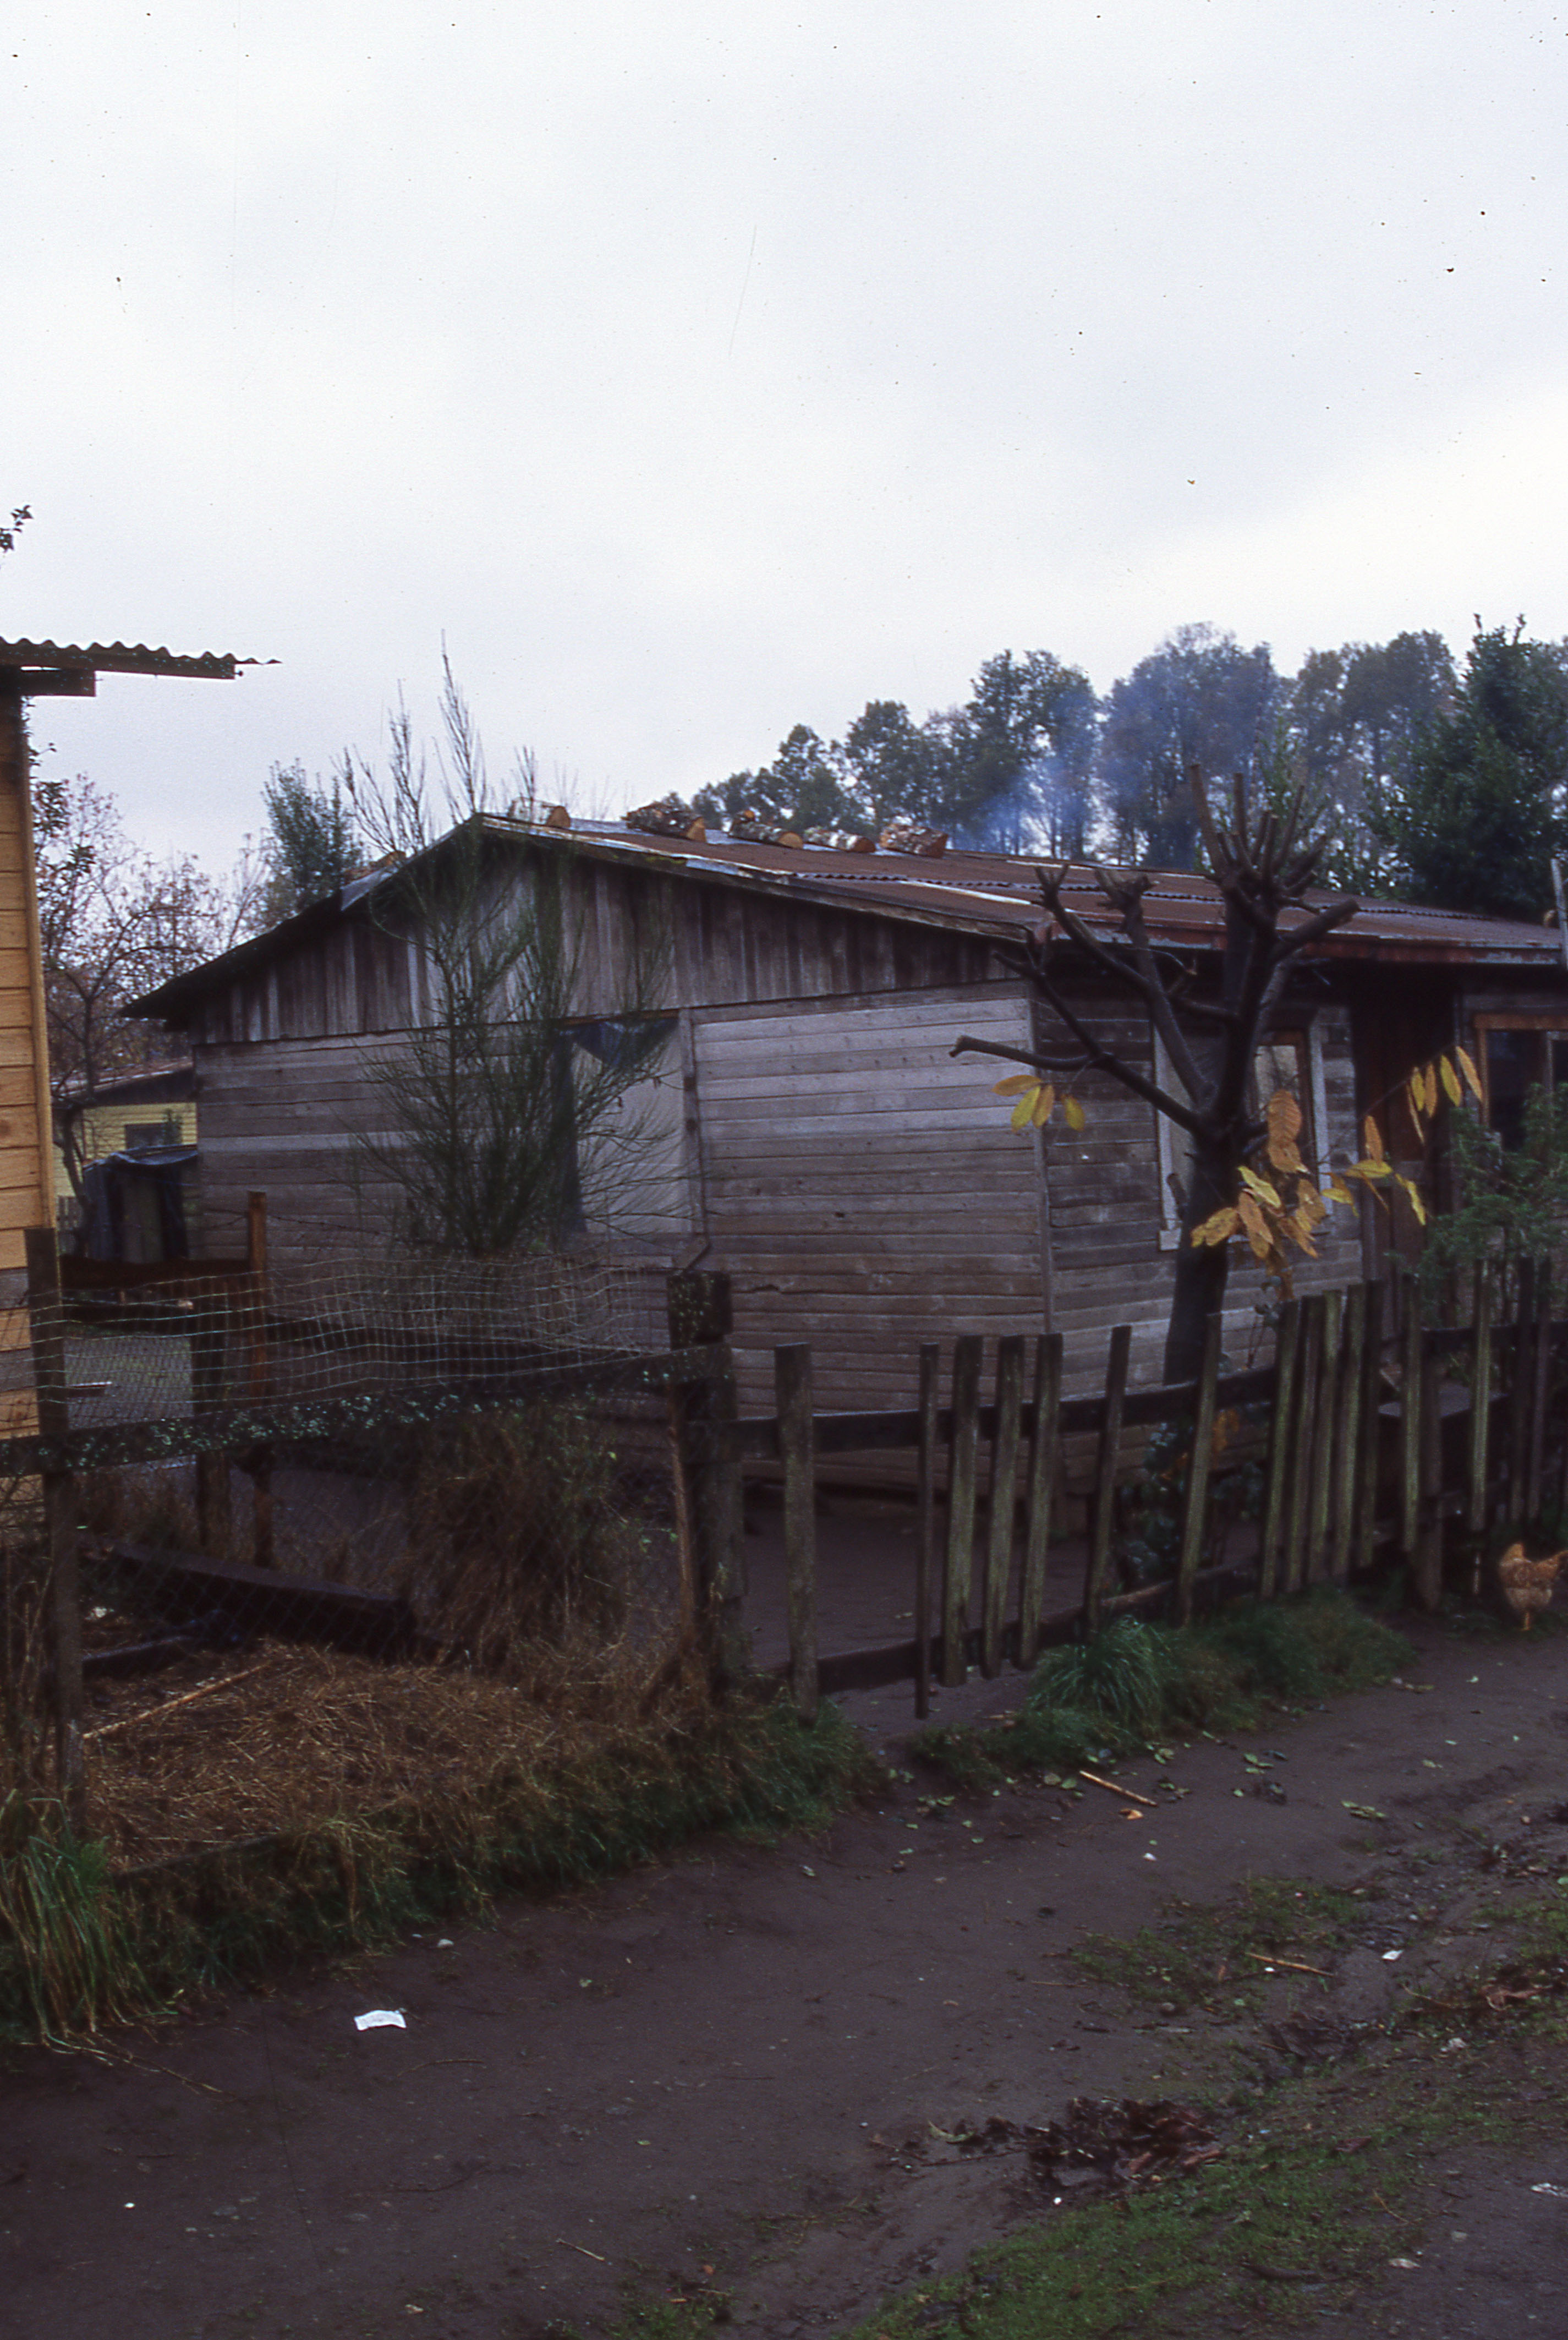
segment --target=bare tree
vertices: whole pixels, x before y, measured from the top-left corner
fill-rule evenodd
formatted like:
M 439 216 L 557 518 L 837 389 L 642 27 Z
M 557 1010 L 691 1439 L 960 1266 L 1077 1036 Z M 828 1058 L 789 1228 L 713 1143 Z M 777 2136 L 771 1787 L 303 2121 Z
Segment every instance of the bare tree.
M 416 743 L 407 708 L 399 703 L 385 776 L 353 759 L 341 776 L 363 833 L 393 873 L 372 898 L 378 920 L 415 941 L 421 978 L 411 1031 L 382 1052 L 370 1071 L 385 1127 L 356 1140 L 356 1168 L 390 1184 L 400 1198 L 404 1237 L 417 1244 L 482 1257 L 549 1246 L 583 1226 L 589 1205 L 606 1211 L 632 1175 L 644 1132 L 633 1096 L 666 1041 L 662 1006 L 667 956 L 656 936 L 619 971 L 613 1013 L 582 1016 L 583 945 L 572 914 L 570 840 L 556 839 L 526 856 L 507 824 L 532 818 L 536 779 L 531 758 L 518 758 L 508 792 L 498 800 L 468 707 L 444 660 L 441 743 L 433 774 Z
M 1207 1318 L 1223 1305 L 1229 1263 L 1228 1244 L 1193 1243 L 1194 1233 L 1237 1197 L 1244 1164 L 1267 1135 L 1255 1090 L 1255 1058 L 1269 1035 L 1289 967 L 1303 951 L 1357 913 L 1360 905 L 1348 897 L 1315 909 L 1307 900 L 1330 847 L 1301 788 L 1278 810 L 1250 804 L 1245 780 L 1235 778 L 1230 821 L 1215 819 L 1199 769 L 1189 770 L 1199 828 L 1225 910 L 1218 999 L 1198 999 L 1182 964 L 1151 941 L 1142 907 L 1152 878 L 1090 865 L 1119 923 L 1119 940 L 1098 934 L 1062 897 L 1065 866 L 1044 866 L 1037 872 L 1047 917 L 1017 960 L 1034 989 L 1078 1044 L 1078 1054 L 1019 1050 L 963 1036 L 952 1051 L 996 1055 L 1053 1076 L 1091 1069 L 1105 1073 L 1184 1131 L 1191 1142 L 1189 1181 L 1181 1199 L 1181 1235 L 1163 1363 L 1167 1382 L 1193 1380 L 1199 1372 Z M 1057 980 L 1051 963 L 1055 928 L 1091 967 L 1142 1002 L 1178 1086 L 1168 1086 L 1100 1042 Z
M 86 1118 L 104 1086 L 168 1057 L 170 1042 L 157 1026 L 126 1019 L 124 1003 L 230 947 L 252 925 L 259 907 L 260 878 L 247 856 L 227 887 L 202 871 L 190 856 L 156 864 L 126 838 L 113 798 L 79 774 L 74 779 L 35 778 L 32 794 L 54 1133 L 74 1191 L 81 1196 Z

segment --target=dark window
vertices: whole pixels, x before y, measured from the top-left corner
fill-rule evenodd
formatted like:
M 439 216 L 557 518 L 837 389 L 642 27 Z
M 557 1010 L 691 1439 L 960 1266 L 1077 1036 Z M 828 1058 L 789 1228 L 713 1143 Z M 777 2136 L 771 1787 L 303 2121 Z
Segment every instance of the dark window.
M 1543 1086 L 1552 1089 L 1568 1081 L 1568 1033 L 1540 1026 L 1483 1024 L 1477 1028 L 1482 1048 L 1486 1121 L 1506 1149 L 1515 1150 L 1523 1144 L 1525 1104 L 1529 1090 Z

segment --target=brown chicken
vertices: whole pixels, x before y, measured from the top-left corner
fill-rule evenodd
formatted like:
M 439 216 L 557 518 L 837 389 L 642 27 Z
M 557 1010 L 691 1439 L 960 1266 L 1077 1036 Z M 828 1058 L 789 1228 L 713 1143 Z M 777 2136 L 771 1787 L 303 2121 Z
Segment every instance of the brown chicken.
M 1551 1604 L 1555 1580 L 1568 1552 L 1561 1552 L 1539 1561 L 1527 1560 L 1522 1542 L 1514 1543 L 1498 1562 L 1498 1576 L 1504 1601 L 1523 1620 L 1523 1630 L 1530 1630 L 1534 1611 Z

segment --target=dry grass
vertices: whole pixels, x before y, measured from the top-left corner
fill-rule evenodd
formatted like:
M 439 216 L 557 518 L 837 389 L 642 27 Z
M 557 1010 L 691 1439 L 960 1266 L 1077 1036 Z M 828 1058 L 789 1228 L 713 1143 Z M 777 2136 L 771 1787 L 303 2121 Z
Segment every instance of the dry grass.
M 661 1728 L 678 1727 L 702 1694 L 699 1684 L 667 1680 L 666 1651 L 581 1649 L 541 1654 L 526 1689 L 465 1671 L 419 1664 L 390 1664 L 277 1642 L 232 1658 L 193 1660 L 158 1677 L 104 1687 L 88 1746 L 91 1819 L 118 1869 L 282 1831 L 306 1831 L 350 1815 L 454 1798 L 484 1802 L 498 1789 L 559 1771 L 650 1720 L 655 1705 Z

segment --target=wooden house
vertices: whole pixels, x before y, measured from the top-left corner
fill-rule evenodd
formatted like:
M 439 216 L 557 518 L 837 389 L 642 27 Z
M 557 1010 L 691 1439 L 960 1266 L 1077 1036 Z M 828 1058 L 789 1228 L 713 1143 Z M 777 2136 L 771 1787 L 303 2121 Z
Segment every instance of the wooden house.
M 1135 1324 L 1134 1374 L 1157 1380 L 1178 1235 L 1178 1145 L 1152 1109 L 1100 1076 L 1077 1082 L 1085 1127 L 1015 1136 L 992 1089 L 1002 1065 L 951 1052 L 962 1034 L 1026 1046 L 1043 1016 L 1006 951 L 1041 916 L 1031 864 L 1005 857 L 952 852 L 939 859 L 719 840 L 690 842 L 595 824 L 566 835 L 500 820 L 490 825 L 508 883 L 525 886 L 539 855 L 557 856 L 583 950 L 578 1011 L 585 1032 L 625 1005 L 617 977 L 638 937 L 667 937 L 663 1053 L 645 1086 L 655 1125 L 616 1219 L 590 1225 L 587 1239 L 658 1265 L 723 1267 L 733 1276 L 744 1403 L 762 1404 L 770 1388 L 772 1344 L 808 1338 L 816 1345 L 818 1403 L 849 1407 L 911 1403 L 920 1340 L 1060 1328 L 1075 1380 L 1100 1374 L 1111 1324 Z M 382 1245 L 395 1222 L 396 1194 L 367 1180 L 354 1138 L 385 1116 L 370 1070 L 428 1010 L 428 972 L 390 877 L 360 882 L 136 1004 L 185 1036 L 197 1065 L 207 1238 L 234 1248 L 250 1189 L 268 1193 L 272 1260 L 285 1267 Z M 1397 1093 L 1409 1067 L 1458 1039 L 1472 1046 L 1502 1092 L 1525 1065 L 1568 1071 L 1568 987 L 1558 937 L 1539 928 L 1376 902 L 1299 958 L 1259 1077 L 1295 1087 L 1319 1167 L 1356 1147 L 1359 1116 L 1378 1111 L 1398 1155 L 1412 1148 Z M 1217 889 L 1201 877 L 1159 877 L 1143 905 L 1155 940 L 1212 981 L 1222 926 Z M 1096 1032 L 1146 1066 L 1159 1058 L 1142 1014 L 1063 950 L 1058 976 Z M 1375 1268 L 1378 1227 L 1338 1211 L 1299 1281 L 1308 1290 Z M 1238 1270 L 1231 1281 L 1231 1350 L 1239 1362 L 1258 1334 L 1257 1279 Z M 1091 873 L 1071 873 L 1068 896 L 1092 924 L 1113 924 Z
M 26 705 L 34 697 L 94 696 L 98 672 L 232 679 L 241 662 L 228 653 L 183 657 L 142 645 L 60 645 L 51 641 L 0 640 L 0 1428 L 15 1430 L 31 1420 L 29 1370 L 21 1353 L 26 1344 L 25 1237 L 27 1229 L 54 1226 L 55 1191 L 44 994 L 34 863 Z

